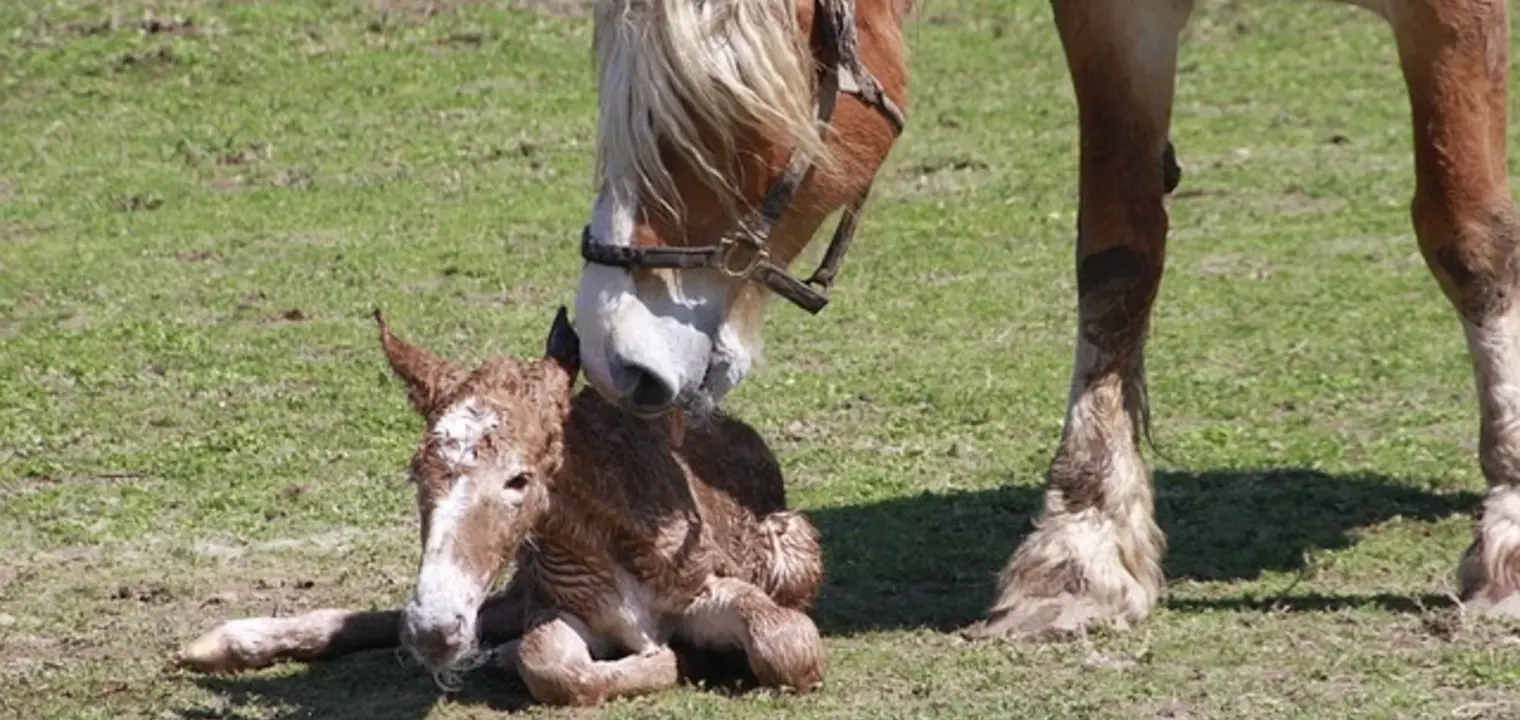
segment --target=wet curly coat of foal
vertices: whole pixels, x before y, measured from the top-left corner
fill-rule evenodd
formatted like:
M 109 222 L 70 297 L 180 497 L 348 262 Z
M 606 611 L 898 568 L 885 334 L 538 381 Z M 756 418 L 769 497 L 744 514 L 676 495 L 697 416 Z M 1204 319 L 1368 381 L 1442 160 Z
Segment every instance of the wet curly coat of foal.
M 619 411 L 591 390 L 573 391 L 579 367 L 578 340 L 561 307 L 550 332 L 544 358 L 528 361 L 497 356 L 467 373 L 422 348 L 395 337 L 377 310 L 381 346 L 427 428 L 409 467 L 419 503 L 422 553 L 415 591 L 404 611 L 362 612 L 328 609 L 286 618 L 248 618 L 225 623 L 181 650 L 180 665 L 212 673 L 264 666 L 280 660 L 318 660 L 363 649 L 402 646 L 440 677 L 491 660 L 519 674 L 537 701 L 561 705 L 594 705 L 612 698 L 656 691 L 679 682 L 673 639 L 701 648 L 741 650 L 760 685 L 804 691 L 818 688 L 825 669 L 824 647 L 807 612 L 824 578 L 819 534 L 804 515 L 786 508 L 783 478 L 774 455 L 753 428 L 721 413 L 681 433 L 677 443 L 662 425 Z M 492 582 L 515 564 L 507 589 L 491 596 Z

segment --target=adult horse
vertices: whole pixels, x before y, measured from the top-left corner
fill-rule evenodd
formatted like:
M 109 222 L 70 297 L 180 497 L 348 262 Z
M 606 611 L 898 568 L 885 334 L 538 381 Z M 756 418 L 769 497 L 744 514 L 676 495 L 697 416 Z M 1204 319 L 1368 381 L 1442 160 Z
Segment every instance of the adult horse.
M 586 376 L 602 395 L 643 416 L 718 402 L 744 378 L 760 338 L 767 289 L 815 312 L 821 307 L 864 198 L 899 129 L 908 80 L 901 27 L 915 0 L 599 0 L 594 45 L 599 71 L 598 193 L 582 241 L 583 269 L 576 302 Z M 1163 199 L 1181 177 L 1168 140 L 1178 43 L 1193 0 L 1051 0 L 1078 106 L 1080 199 L 1075 261 L 1079 302 L 1075 354 L 1064 431 L 1049 469 L 1043 515 L 1001 574 L 997 599 L 969 634 L 1026 636 L 1072 630 L 1097 621 L 1132 623 L 1146 616 L 1161 594 L 1164 536 L 1155 523 L 1151 487 L 1137 444 L 1147 416 L 1142 354 L 1151 310 L 1162 277 L 1168 221 Z M 1461 319 L 1475 370 L 1481 411 L 1480 460 L 1489 487 L 1459 569 L 1462 597 L 1470 609 L 1520 617 L 1520 268 L 1515 249 L 1520 236 L 1505 166 L 1509 15 L 1506 0 L 1348 0 L 1384 18 L 1394 32 L 1412 111 L 1416 184 L 1411 216 L 1423 258 Z M 811 283 L 797 280 L 786 270 L 829 214 L 843 206 L 843 222 Z

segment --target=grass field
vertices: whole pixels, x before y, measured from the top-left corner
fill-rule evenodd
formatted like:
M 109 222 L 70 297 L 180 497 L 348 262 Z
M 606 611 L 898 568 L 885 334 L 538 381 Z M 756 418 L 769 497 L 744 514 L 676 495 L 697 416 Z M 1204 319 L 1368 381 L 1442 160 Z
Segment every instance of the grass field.
M 1174 234 L 1148 354 L 1160 454 L 1152 453 L 1160 517 L 1170 539 L 1168 598 L 1141 628 L 1061 644 L 963 643 L 952 633 L 985 609 L 996 572 L 1027 530 L 1062 419 L 1074 326 L 1075 110 L 1043 0 L 928 0 L 909 31 L 914 76 L 909 127 L 885 170 L 831 306 L 819 317 L 773 305 L 766 366 L 732 397 L 731 409 L 757 425 L 783 456 L 793 499 L 822 527 L 831 577 L 817 612 L 832 661 L 825 691 L 802 699 L 688 689 L 575 714 L 528 708 L 547 717 L 659 717 L 1512 718 L 1520 715 L 1520 634 L 1496 624 L 1464 622 L 1449 596 L 1478 491 L 1476 403 L 1460 328 L 1419 259 L 1406 212 L 1413 186 L 1407 103 L 1387 29 L 1353 8 L 1304 2 L 1203 0 L 1186 37 L 1173 136 L 1186 172 L 1171 206 Z M 402 477 L 420 426 L 382 362 L 367 312 L 379 304 L 400 332 L 457 359 L 538 350 L 555 304 L 570 301 L 580 262 L 573 245 L 590 205 L 594 112 L 589 23 L 577 0 L 547 5 L 453 0 L 191 0 L 160 2 L 150 23 L 136 0 L 11 0 L 0 8 L 0 715 L 18 718 L 484 718 L 525 702 L 516 681 L 476 672 L 461 695 L 444 697 L 426 674 L 385 652 L 222 679 L 182 674 L 165 666 L 174 648 L 226 618 L 323 606 L 392 607 L 406 598 L 417 558 L 413 494 Z

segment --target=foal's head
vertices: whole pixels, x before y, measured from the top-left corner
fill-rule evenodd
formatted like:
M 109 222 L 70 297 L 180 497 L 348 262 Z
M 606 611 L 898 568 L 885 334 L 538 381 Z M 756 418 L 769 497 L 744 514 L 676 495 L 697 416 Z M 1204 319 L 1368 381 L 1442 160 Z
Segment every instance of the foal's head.
M 410 464 L 410 480 L 417 486 L 422 552 L 415 593 L 405 610 L 401 643 L 433 671 L 449 668 L 474 651 L 476 614 L 497 576 L 504 570 L 548 503 L 548 482 L 562 463 L 562 425 L 569 411 L 578 363 L 578 340 L 561 307 L 550 332 L 545 357 L 534 361 L 495 357 L 466 374 L 427 350 L 394 337 L 377 310 L 381 345 L 394 372 L 404 381 L 412 408 L 426 419 L 426 430 Z
M 894 142 L 897 129 L 880 108 L 845 92 L 838 93 L 827 133 L 819 134 L 820 60 L 829 52 L 818 18 L 838 5 L 829 0 L 599 0 L 595 13 L 594 52 L 599 76 L 598 186 L 587 234 L 603 245 L 631 247 L 715 246 L 755 213 L 767 191 L 777 185 L 794 150 L 806 153 L 814 164 L 768 237 L 769 260 L 784 269 L 803 250 L 827 216 L 865 192 Z M 654 415 L 676 405 L 699 408 L 717 401 L 743 379 L 758 351 L 764 287 L 716 268 L 634 269 L 592 262 L 582 272 L 575 306 L 587 379 L 603 396 L 641 415 Z M 854 0 L 853 28 L 860 62 L 898 106 L 905 102 L 906 72 L 901 25 L 914 0 Z

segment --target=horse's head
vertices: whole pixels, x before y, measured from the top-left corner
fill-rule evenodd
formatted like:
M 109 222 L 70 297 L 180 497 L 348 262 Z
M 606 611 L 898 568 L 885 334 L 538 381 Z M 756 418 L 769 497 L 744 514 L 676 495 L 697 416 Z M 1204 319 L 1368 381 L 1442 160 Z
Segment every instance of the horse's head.
M 396 338 L 376 310 L 381 343 L 392 370 L 404 381 L 411 405 L 426 421 L 425 432 L 411 463 L 410 478 L 417 488 L 422 550 L 415 592 L 404 613 L 401 644 L 434 672 L 446 671 L 474 653 L 477 614 L 494 581 L 506 568 L 548 504 L 548 484 L 563 462 L 562 425 L 569 411 L 578 362 L 578 341 L 561 307 L 550 332 L 546 358 L 530 362 L 496 357 L 466 375 L 425 349 Z
M 907 66 L 900 28 L 913 0 L 598 0 L 594 47 L 599 76 L 598 191 L 581 243 L 585 264 L 575 304 L 587 380 L 605 397 L 640 415 L 651 416 L 677 405 L 699 409 L 718 401 L 744 378 L 758 352 L 764 300 L 773 291 L 815 313 L 822 306 L 829 279 L 873 179 L 901 130 Z M 832 243 L 814 283 L 798 281 L 786 270 L 828 216 L 844 207 L 842 243 Z

